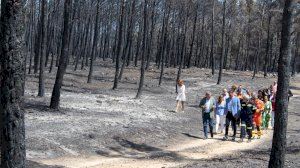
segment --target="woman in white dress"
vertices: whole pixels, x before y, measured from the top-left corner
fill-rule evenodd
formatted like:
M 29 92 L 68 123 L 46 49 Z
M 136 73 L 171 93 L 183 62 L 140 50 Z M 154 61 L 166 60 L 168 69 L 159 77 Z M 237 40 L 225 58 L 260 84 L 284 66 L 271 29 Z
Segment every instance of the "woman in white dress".
M 183 80 L 179 80 L 178 83 L 178 94 L 176 98 L 177 103 L 176 106 L 176 112 L 180 112 L 180 111 L 184 112 L 184 104 L 186 100 L 186 94 L 184 82 Z

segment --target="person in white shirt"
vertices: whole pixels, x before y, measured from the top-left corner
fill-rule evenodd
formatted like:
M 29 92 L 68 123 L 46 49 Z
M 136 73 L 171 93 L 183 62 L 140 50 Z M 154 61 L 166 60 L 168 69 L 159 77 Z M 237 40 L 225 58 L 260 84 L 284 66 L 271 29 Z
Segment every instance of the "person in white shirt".
M 183 80 L 179 80 L 178 83 L 178 93 L 176 99 L 176 112 L 180 112 L 180 111 L 184 112 L 184 107 L 186 100 L 186 89 L 184 83 L 184 81 Z
M 216 118 L 216 131 L 218 134 L 219 130 L 219 124 L 220 126 L 220 131 L 222 134 L 224 129 L 225 123 L 225 102 L 223 96 L 219 96 L 217 101 L 216 104 L 215 112 Z

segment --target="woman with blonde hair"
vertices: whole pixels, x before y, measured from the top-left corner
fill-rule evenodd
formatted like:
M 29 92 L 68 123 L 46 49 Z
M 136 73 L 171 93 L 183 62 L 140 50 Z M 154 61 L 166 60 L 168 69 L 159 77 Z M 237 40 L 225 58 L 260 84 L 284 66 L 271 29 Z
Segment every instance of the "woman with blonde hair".
M 184 106 L 186 99 L 186 94 L 184 82 L 183 80 L 178 80 L 178 93 L 176 99 L 176 112 L 180 112 L 180 111 L 184 112 Z
M 216 132 L 219 133 L 219 129 L 220 127 L 220 131 L 222 134 L 224 130 L 225 120 L 225 103 L 224 98 L 223 96 L 219 96 L 217 101 L 216 104 L 215 112 L 216 118 Z

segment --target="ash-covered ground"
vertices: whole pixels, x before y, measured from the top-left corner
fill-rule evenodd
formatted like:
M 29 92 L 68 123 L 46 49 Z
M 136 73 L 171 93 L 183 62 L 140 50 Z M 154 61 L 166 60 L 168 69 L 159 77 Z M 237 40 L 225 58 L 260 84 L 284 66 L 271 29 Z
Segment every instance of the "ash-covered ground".
M 210 70 L 194 68 L 182 70 L 182 79 L 186 82 L 187 92 L 187 106 L 184 113 L 175 113 L 175 82 L 177 69 L 169 68 L 165 71 L 162 85 L 158 86 L 159 75 L 160 71 L 153 66 L 146 74 L 144 91 L 141 99 L 135 99 L 139 80 L 139 68 L 130 67 L 125 69 L 123 78 L 117 90 L 112 90 L 114 75 L 114 65 L 108 61 L 98 63 L 95 67 L 93 83 L 87 85 L 88 70 L 72 71 L 73 67 L 69 67 L 65 76 L 61 99 L 61 107 L 59 111 L 55 111 L 48 108 L 56 74 L 46 74 L 46 96 L 42 98 L 37 97 L 38 75 L 31 75 L 27 77 L 25 102 L 26 116 L 26 135 L 28 167 L 110 167 L 130 167 L 134 168 L 147 167 L 182 167 L 186 168 L 209 167 L 266 167 L 268 163 L 272 136 L 272 131 L 270 130 L 264 134 L 262 139 L 249 143 L 225 142 L 221 141 L 222 135 L 216 135 L 216 139 L 202 140 L 203 134 L 201 112 L 197 106 L 206 91 L 210 91 L 217 97 L 223 88 L 227 88 L 234 84 L 240 84 L 254 91 L 267 87 L 277 79 L 271 76 L 266 79 L 260 74 L 252 81 L 252 72 L 228 71 L 224 73 L 222 85 L 216 85 L 217 76 L 211 77 Z M 295 96 L 291 99 L 290 104 L 288 132 L 287 167 L 300 167 L 299 159 L 300 153 L 300 130 L 299 126 L 300 118 L 299 108 L 300 100 L 300 80 L 298 76 L 292 80 Z

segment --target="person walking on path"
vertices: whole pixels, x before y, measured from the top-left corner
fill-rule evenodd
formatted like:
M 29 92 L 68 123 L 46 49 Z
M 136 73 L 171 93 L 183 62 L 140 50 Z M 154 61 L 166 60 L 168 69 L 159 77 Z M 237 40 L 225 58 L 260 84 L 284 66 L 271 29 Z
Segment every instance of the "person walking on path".
M 178 80 L 178 93 L 176 99 L 176 112 L 180 112 L 180 111 L 184 112 L 184 108 L 186 100 L 186 89 L 184 83 L 184 81 L 182 80 Z
M 230 124 L 230 122 L 233 128 L 233 134 L 232 141 L 235 141 L 236 135 L 236 128 L 237 130 L 236 122 L 239 117 L 239 111 L 241 110 L 241 106 L 239 98 L 236 97 L 234 92 L 232 89 L 229 93 L 229 97 L 226 101 L 225 111 L 226 115 L 226 126 L 224 140 L 228 140 L 228 132 Z
M 257 97 L 258 96 L 254 94 L 252 99 L 253 103 L 255 106 L 255 111 L 253 117 L 253 122 L 254 128 L 255 126 L 257 130 L 256 134 L 257 133 L 258 138 L 259 140 L 262 134 L 261 130 L 260 130 L 262 123 L 262 113 L 264 110 L 264 105 L 263 101 L 262 101 Z M 254 135 L 254 132 L 253 133 Z
M 225 102 L 223 96 L 219 96 L 217 101 L 216 103 L 216 107 L 215 111 L 216 115 L 216 133 L 219 133 L 219 129 L 221 134 L 222 132 L 223 134 L 224 129 L 225 119 Z
M 263 119 L 262 124 L 263 122 L 262 127 L 265 131 L 266 130 L 268 129 L 271 116 L 272 108 L 272 104 L 270 100 L 269 102 L 269 99 L 266 95 L 264 98 L 264 110 L 262 116 Z
M 275 104 L 276 99 L 276 95 L 274 93 L 271 99 L 272 106 L 271 117 L 271 124 L 272 130 L 274 127 L 275 118 L 275 114 L 276 102 Z
M 214 114 L 215 104 L 215 100 L 210 92 L 206 92 L 205 96 L 200 102 L 199 106 L 202 110 L 203 127 L 204 133 L 204 139 L 207 139 L 208 137 L 208 128 L 209 126 L 210 135 L 211 133 L 211 138 L 213 138 L 213 130 L 214 120 L 213 122 Z
M 240 115 L 241 121 L 241 129 L 240 142 L 243 142 L 245 137 L 246 137 L 246 132 L 248 136 L 248 142 L 251 142 L 252 135 L 253 111 L 253 105 L 249 102 L 249 98 L 246 96 L 244 96 L 241 102 L 241 111 Z

